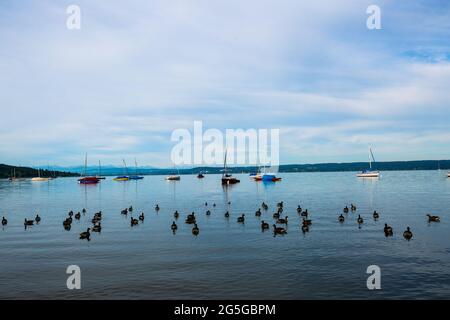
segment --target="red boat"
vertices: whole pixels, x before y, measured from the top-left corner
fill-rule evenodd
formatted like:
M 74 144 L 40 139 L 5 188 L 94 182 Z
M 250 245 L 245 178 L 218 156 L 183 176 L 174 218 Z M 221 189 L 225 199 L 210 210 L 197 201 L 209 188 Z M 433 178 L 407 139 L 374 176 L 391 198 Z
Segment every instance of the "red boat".
M 100 180 L 99 178 L 94 176 L 89 176 L 91 177 L 85 177 L 78 179 L 78 182 L 81 184 L 96 184 L 100 182 Z
M 86 176 L 87 166 L 87 154 L 86 152 L 85 160 L 83 176 L 82 178 L 78 179 L 78 182 L 81 184 L 96 184 L 100 182 L 100 178 L 95 176 Z

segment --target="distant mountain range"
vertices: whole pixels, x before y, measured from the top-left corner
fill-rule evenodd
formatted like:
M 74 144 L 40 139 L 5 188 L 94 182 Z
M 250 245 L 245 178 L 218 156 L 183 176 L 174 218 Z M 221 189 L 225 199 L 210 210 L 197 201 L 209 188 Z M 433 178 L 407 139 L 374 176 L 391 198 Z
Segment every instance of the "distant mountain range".
M 357 162 L 353 163 L 330 163 L 308 164 L 301 164 L 279 165 L 279 172 L 324 172 L 361 171 L 368 168 L 368 162 Z M 450 170 L 450 160 L 421 160 L 417 161 L 401 161 L 379 162 L 374 164 L 374 170 L 387 171 L 422 170 L 435 170 L 439 169 L 446 170 Z M 214 174 L 222 173 L 222 167 L 208 167 L 181 168 L 178 170 L 167 168 L 141 167 L 128 169 L 128 174 L 151 175 L 165 175 L 177 173 L 182 174 L 197 174 L 200 172 Z M 65 167 L 55 166 L 45 170 L 41 170 L 41 176 L 46 177 L 57 176 L 61 177 L 72 176 L 80 176 L 84 171 L 84 166 Z M 37 176 L 37 169 L 24 167 L 16 167 L 4 164 L 0 164 L 0 178 L 9 178 L 12 174 L 15 167 L 16 169 L 16 177 L 32 177 Z M 124 168 L 115 166 L 106 166 L 101 168 L 101 175 L 106 176 L 112 176 L 125 174 Z M 229 167 L 228 171 L 232 173 L 247 173 L 256 172 L 258 168 L 254 166 L 249 166 L 245 167 Z M 94 166 L 90 166 L 86 168 L 86 175 L 99 175 L 99 167 Z

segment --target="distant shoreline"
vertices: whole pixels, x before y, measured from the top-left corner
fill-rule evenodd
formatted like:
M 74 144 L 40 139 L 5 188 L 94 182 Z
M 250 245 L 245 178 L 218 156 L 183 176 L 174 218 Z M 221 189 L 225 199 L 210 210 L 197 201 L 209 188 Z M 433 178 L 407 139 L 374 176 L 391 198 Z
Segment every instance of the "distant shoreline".
M 278 173 L 313 172 L 359 172 L 368 169 L 368 162 L 354 162 L 352 163 L 329 163 L 307 164 L 294 164 L 280 165 L 278 169 Z M 450 170 L 450 160 L 419 160 L 417 161 L 400 161 L 376 162 L 373 166 L 373 170 L 386 171 L 411 171 Z M 15 167 L 16 171 L 16 177 L 29 178 L 37 176 L 37 170 L 32 168 L 22 167 L 17 167 L 8 165 L 0 164 L 0 178 L 9 178 Z M 41 176 L 46 177 L 76 177 L 81 175 L 82 167 L 57 167 L 58 170 L 49 169 L 41 171 Z M 182 175 L 197 174 L 201 172 L 207 174 L 222 174 L 222 167 L 213 167 L 201 166 L 203 167 L 185 168 L 179 169 L 176 173 Z M 174 169 L 158 168 L 137 168 L 137 172 L 135 169 L 129 169 L 127 174 L 152 175 L 167 175 L 174 174 Z M 101 176 L 113 176 L 125 174 L 123 168 L 107 166 L 101 169 Z M 228 171 L 235 174 L 242 173 L 246 174 L 256 172 L 259 167 L 253 166 L 228 167 Z M 86 175 L 98 175 L 98 167 L 88 167 L 86 171 Z

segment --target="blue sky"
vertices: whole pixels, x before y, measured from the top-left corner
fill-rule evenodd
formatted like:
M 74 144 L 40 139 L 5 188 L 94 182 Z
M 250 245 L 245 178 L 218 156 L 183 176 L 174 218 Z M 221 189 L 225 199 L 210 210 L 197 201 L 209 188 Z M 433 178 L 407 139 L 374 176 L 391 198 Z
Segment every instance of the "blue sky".
M 194 120 L 202 120 L 206 128 L 280 128 L 280 163 L 342 162 L 367 160 L 367 144 L 372 144 L 377 160 L 450 159 L 450 1 L 313 1 L 284 0 L 278 1 L 197 0 L 125 1 L 0 1 L 0 162 L 27 165 L 73 165 L 82 163 L 86 151 L 94 164 L 99 159 L 104 163 L 120 165 L 122 158 L 137 159 L 141 165 L 170 166 L 171 132 L 178 127 L 192 130 Z M 66 6 L 77 3 L 82 11 L 81 30 L 69 31 L 66 27 Z M 372 4 L 380 5 L 382 30 L 366 29 L 366 8 Z

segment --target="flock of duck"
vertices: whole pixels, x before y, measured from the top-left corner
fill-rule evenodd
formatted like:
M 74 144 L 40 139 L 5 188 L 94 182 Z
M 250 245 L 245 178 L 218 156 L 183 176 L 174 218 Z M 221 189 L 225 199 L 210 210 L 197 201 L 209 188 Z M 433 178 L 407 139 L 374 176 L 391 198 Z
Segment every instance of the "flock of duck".
M 284 205 L 282 201 L 276 204 L 276 211 L 273 215 L 274 223 L 272 224 L 274 236 L 287 234 L 286 226 L 288 225 L 288 215 L 283 216 Z M 83 239 L 90 240 L 91 232 L 101 232 L 102 228 L 101 224 L 102 216 L 102 212 L 100 211 L 95 213 L 91 220 L 92 226 L 88 228 L 85 232 L 80 233 L 79 239 Z M 300 230 L 304 233 L 308 232 L 313 221 L 309 217 L 308 209 L 303 210 L 299 204 L 296 210 L 301 219 Z M 82 215 L 86 214 L 86 208 L 81 211 L 76 213 L 70 211 L 62 223 L 65 230 L 69 231 L 72 225 L 73 219 L 80 220 Z M 120 211 L 122 215 L 127 216 L 130 214 L 130 223 L 131 227 L 136 226 L 146 218 L 143 212 L 139 215 L 137 219 L 132 216 L 133 211 L 133 207 L 131 206 Z M 195 212 L 187 215 L 185 223 L 189 225 L 193 225 L 192 230 L 192 234 L 196 236 L 200 233 Z M 355 213 L 357 209 L 355 205 L 351 204 L 350 209 L 348 206 L 344 207 L 343 212 L 346 216 L 341 213 L 338 217 L 338 223 L 344 223 L 349 212 Z M 24 219 L 24 225 L 25 229 L 41 222 L 41 217 L 37 214 L 34 219 Z M 170 227 L 173 233 L 177 232 L 178 226 L 176 222 L 180 216 L 179 212 L 175 211 L 173 215 L 174 219 Z M 268 211 L 269 207 L 264 201 L 255 213 L 255 217 L 261 217 L 263 211 Z M 386 223 L 384 224 L 384 233 L 386 237 L 393 236 L 393 228 Z M 413 234 L 409 225 L 403 233 L 403 237 L 407 240 L 412 240 Z M 427 214 L 428 222 L 440 222 L 440 217 Z M 263 220 L 261 222 L 261 230 L 264 231 L 271 229 L 269 223 Z M 242 214 L 236 218 L 237 223 L 245 224 L 245 214 Z M 358 214 L 356 221 L 360 227 L 364 223 L 364 219 Z M 375 221 L 380 218 L 380 214 L 375 210 L 372 215 Z M 8 220 L 4 216 L 1 223 L 3 227 L 8 224 Z M 229 211 L 225 211 L 224 217 L 229 219 L 230 215 Z M 157 203 L 154 211 L 159 212 L 160 208 Z M 207 216 L 211 215 L 211 210 L 207 209 L 206 214 Z M 207 201 L 204 207 L 208 207 Z M 215 203 L 211 206 L 216 207 Z M 228 205 L 232 204 L 228 201 Z

